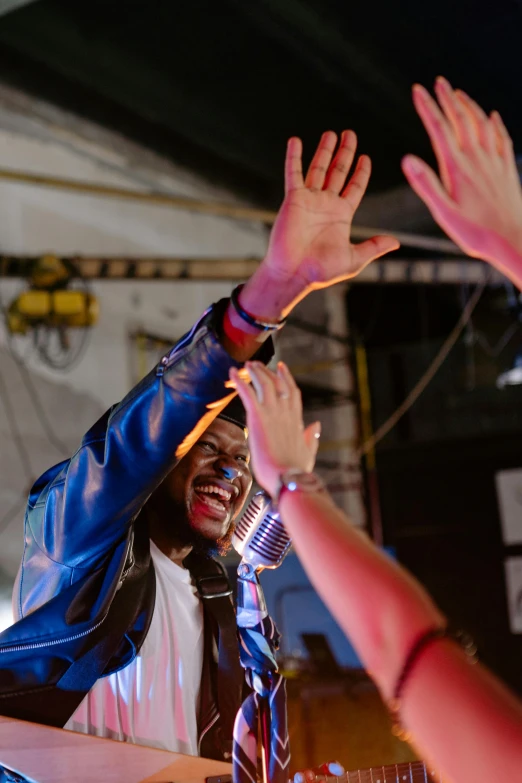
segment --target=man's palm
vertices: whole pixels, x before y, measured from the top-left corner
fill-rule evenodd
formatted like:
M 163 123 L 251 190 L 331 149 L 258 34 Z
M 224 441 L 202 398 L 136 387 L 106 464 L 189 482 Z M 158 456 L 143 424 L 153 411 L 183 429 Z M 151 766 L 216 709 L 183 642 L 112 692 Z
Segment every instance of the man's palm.
M 373 259 L 398 247 L 398 243 L 393 237 L 379 236 L 357 245 L 351 244 L 350 235 L 353 217 L 367 187 L 372 165 L 367 155 L 360 158 L 353 175 L 345 186 L 346 177 L 353 161 L 356 144 L 355 134 L 345 131 L 337 154 L 332 161 L 336 140 L 335 134 L 327 133 L 323 135 L 305 180 L 302 176 L 300 139 L 291 139 L 288 146 L 285 175 L 286 195 L 272 232 L 266 262 L 283 281 L 299 276 L 305 285 L 314 288 L 326 287 L 340 280 L 355 276 Z

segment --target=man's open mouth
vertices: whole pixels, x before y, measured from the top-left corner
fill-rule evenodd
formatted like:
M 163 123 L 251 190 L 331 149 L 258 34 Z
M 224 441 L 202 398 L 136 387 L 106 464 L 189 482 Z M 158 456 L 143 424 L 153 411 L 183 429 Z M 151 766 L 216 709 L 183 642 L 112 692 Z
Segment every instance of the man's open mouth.
M 235 497 L 235 493 L 216 484 L 209 483 L 197 486 L 194 490 L 200 499 L 210 508 L 218 512 L 225 514 L 230 511 L 232 499 Z

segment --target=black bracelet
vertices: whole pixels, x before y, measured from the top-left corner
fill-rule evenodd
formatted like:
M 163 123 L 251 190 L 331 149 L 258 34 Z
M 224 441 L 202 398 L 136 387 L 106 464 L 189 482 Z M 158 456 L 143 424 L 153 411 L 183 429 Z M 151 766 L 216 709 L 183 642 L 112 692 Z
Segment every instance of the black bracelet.
M 400 717 L 401 700 L 406 682 L 421 654 L 431 643 L 437 640 L 446 638 L 456 642 L 460 645 L 468 657 L 470 663 L 477 663 L 477 648 L 470 635 L 462 631 L 454 631 L 446 626 L 430 628 L 420 635 L 414 643 L 407 657 L 395 686 L 392 698 L 388 705 L 393 719 L 392 733 L 404 741 L 410 739 L 410 734 L 401 726 Z
M 286 318 L 276 323 L 270 323 L 257 320 L 242 308 L 239 302 L 239 295 L 244 285 L 242 284 L 236 287 L 232 292 L 230 300 L 236 312 L 240 317 L 243 320 L 251 326 L 261 331 L 270 332 L 274 332 L 280 330 L 285 324 L 287 319 Z

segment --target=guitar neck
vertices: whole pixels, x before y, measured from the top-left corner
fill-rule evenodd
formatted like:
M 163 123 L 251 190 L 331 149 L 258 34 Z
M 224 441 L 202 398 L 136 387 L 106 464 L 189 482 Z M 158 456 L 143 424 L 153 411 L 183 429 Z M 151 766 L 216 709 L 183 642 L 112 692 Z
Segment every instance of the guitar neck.
M 426 765 L 420 761 L 415 761 L 392 765 L 377 767 L 373 767 L 369 769 L 348 772 L 335 779 L 341 783 L 443 783 L 442 778 L 439 773 L 427 769 Z

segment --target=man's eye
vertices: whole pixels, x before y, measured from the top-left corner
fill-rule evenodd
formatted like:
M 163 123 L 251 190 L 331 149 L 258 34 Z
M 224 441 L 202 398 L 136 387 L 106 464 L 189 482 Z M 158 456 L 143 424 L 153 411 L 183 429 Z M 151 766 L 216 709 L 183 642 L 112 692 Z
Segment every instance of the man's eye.
M 198 444 L 202 447 L 208 449 L 212 451 L 216 451 L 216 449 L 215 445 L 210 442 L 204 441 L 199 441 Z
M 239 460 L 245 462 L 247 465 L 249 461 L 248 459 L 248 456 L 244 455 L 239 455 L 235 458 L 239 461 Z

